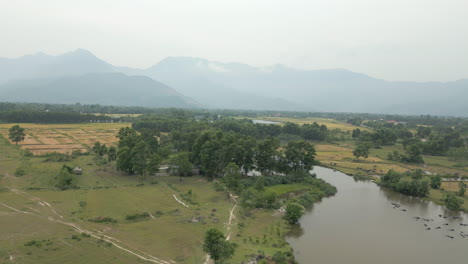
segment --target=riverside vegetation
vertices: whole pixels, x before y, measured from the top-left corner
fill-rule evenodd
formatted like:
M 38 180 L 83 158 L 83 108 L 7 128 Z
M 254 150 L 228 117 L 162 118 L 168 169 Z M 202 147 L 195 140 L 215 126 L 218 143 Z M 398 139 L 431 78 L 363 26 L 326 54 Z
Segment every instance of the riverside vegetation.
M 425 196 L 456 209 L 466 208 L 466 198 L 461 188 L 454 193 L 442 190 L 445 186 L 442 177 L 464 177 L 466 173 L 466 120 L 419 117 L 385 117 L 399 120 L 406 124 L 396 124 L 378 120 L 375 115 L 308 113 L 282 113 L 280 117 L 274 117 L 272 112 L 250 112 L 159 109 L 150 114 L 129 117 L 134 122 L 131 127 L 121 124 L 114 141 L 86 143 L 82 146 L 84 150 L 66 154 L 51 153 L 33 156 L 27 151 L 9 144 L 5 136 L 2 140 L 1 163 L 2 199 L 5 225 L 17 229 L 19 224 L 14 221 L 20 215 L 26 224 L 41 218 L 48 231 L 33 235 L 26 230 L 0 253 L 8 258 L 21 258 L 26 263 L 36 263 L 46 256 L 50 257 L 52 263 L 59 262 L 68 254 L 83 254 L 72 250 L 75 246 L 90 253 L 86 257 L 100 259 L 112 258 L 132 264 L 137 259 L 157 263 L 172 261 L 184 263 L 202 262 L 205 257 L 201 243 L 207 230 L 213 228 L 225 234 L 234 248 L 230 258 L 219 258 L 218 262 L 240 263 L 252 259 L 267 263 L 294 263 L 290 247 L 283 239 L 291 224 L 295 224 L 306 208 L 323 197 L 332 195 L 337 191 L 334 187 L 308 173 L 313 165 L 321 164 L 355 175 L 357 179 L 381 174 L 381 185 L 410 195 Z M 67 239 L 73 231 L 72 225 L 97 240 L 98 247 L 91 250 L 92 241 L 77 245 L 78 239 Z M 28 243 L 30 238 L 35 241 L 50 240 L 57 246 L 30 250 L 20 245 Z M 168 165 L 176 176 L 153 177 L 161 165 Z M 281 124 L 252 124 L 254 118 L 281 122 Z M 116 123 L 82 124 L 116 129 Z M 73 175 L 73 167 L 83 167 L 83 175 Z M 199 168 L 204 176 L 191 176 L 193 168 Z M 130 254 L 119 247 L 129 250 L 136 247 L 143 251 Z M 435 175 L 426 175 L 420 168 L 431 170 Z M 102 254 L 101 249 L 106 248 L 111 253 Z M 227 217 L 230 223 L 227 228 L 224 224 Z M 43 237 L 53 232 L 54 238 Z M 49 120 L 47 112 L 41 120 Z M 6 237 L 11 234 L 5 231 L 1 235 Z

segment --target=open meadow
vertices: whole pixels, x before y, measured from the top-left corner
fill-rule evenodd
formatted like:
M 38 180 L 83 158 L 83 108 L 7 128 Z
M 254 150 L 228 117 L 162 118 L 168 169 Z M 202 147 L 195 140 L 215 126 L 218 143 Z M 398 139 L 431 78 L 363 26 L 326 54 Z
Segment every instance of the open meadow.
M 259 250 L 271 255 L 280 250 L 289 250 L 289 245 L 285 244 L 284 237 L 290 227 L 275 210 L 254 210 L 249 213 L 242 211 L 235 201 L 224 192 L 215 192 L 214 183 L 203 177 L 184 177 L 181 182 L 177 176 L 142 177 L 125 175 L 115 170 L 113 163 L 97 165 L 93 155 L 83 155 L 65 162 L 50 161 L 45 157 L 28 156 L 17 146 L 0 136 L 0 227 L 0 259 L 5 263 L 156 263 L 164 264 L 179 263 L 203 263 L 206 257 L 202 245 L 206 230 L 213 227 L 223 231 L 227 237 L 238 245 L 231 263 L 240 263 Z M 62 191 L 56 190 L 53 185 L 54 179 L 64 164 L 83 167 L 83 174 L 74 176 L 78 189 Z M 48 126 L 25 125 L 27 133 L 40 134 L 38 131 L 71 129 L 89 132 L 101 130 L 106 134 L 120 127 L 115 124 L 89 124 L 80 128 L 76 125 Z M 304 185 L 286 185 L 271 190 L 279 195 L 305 189 Z M 18 168 L 24 169 L 22 175 L 15 175 Z

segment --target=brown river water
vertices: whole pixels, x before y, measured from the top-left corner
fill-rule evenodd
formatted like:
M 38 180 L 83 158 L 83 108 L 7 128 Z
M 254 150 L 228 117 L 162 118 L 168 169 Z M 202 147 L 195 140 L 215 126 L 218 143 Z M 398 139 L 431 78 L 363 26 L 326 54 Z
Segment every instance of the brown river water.
M 468 263 L 468 227 L 460 224 L 468 224 L 468 214 L 452 212 L 437 204 L 413 197 L 403 195 L 381 188 L 373 182 L 354 181 L 352 177 L 337 171 L 321 167 L 315 167 L 314 172 L 321 178 L 337 187 L 338 191 L 336 195 L 322 200 L 314 205 L 300 220 L 300 225 L 294 227 L 287 239 L 294 249 L 296 260 L 301 264 L 315 263 L 320 264 L 335 264 L 344 263 L 349 264 L 426 263 Z M 417 221 L 416 217 L 427 219 Z M 392 203 L 400 205 L 397 209 Z

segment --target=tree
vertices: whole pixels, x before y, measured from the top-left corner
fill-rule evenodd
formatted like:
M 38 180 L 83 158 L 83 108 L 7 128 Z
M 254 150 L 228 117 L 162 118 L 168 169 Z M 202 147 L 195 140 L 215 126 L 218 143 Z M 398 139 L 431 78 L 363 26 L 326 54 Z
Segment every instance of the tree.
M 144 141 L 142 140 L 136 144 L 134 148 L 132 148 L 131 153 L 131 160 L 132 168 L 133 172 L 137 173 L 142 176 L 144 176 L 147 169 L 148 160 L 151 156 L 151 153 L 148 144 Z
M 109 161 L 113 161 L 116 160 L 117 156 L 117 151 L 115 147 L 114 146 L 110 146 L 108 149 L 107 153 L 108 155 L 108 159 Z
M 406 154 L 401 157 L 401 160 L 405 162 L 416 163 L 424 163 L 424 161 L 421 155 L 422 153 L 422 151 L 419 145 L 418 144 L 415 144 L 408 146 L 405 153 Z
M 358 143 L 353 151 L 353 155 L 357 158 L 362 157 L 367 158 L 369 154 L 370 145 L 367 143 Z
M 285 152 L 285 159 L 287 166 L 287 168 L 293 171 L 297 171 L 301 170 L 308 171 L 312 169 L 312 167 L 315 163 L 315 156 L 316 154 L 314 146 L 309 143 L 305 141 L 290 141 L 286 147 Z
M 23 141 L 25 138 L 24 128 L 22 128 L 18 125 L 13 125 L 9 130 L 9 139 L 13 141 L 17 146 L 18 142 L 19 142 Z
M 177 171 L 180 177 L 180 181 L 182 180 L 181 176 L 189 176 L 192 172 L 192 164 L 189 159 L 189 154 L 187 153 L 181 153 L 175 157 L 171 160 L 171 164 L 177 168 Z
M 298 222 L 299 218 L 303 215 L 304 211 L 304 207 L 301 204 L 292 202 L 287 205 L 286 210 L 284 217 L 286 221 L 287 221 L 291 224 L 294 224 Z
M 157 172 L 159 171 L 159 167 L 162 159 L 161 158 L 157 153 L 153 153 L 155 154 L 152 154 L 148 161 L 146 170 L 149 175 L 153 175 Z
M 257 152 L 255 157 L 258 169 L 263 173 L 264 173 L 273 169 L 274 169 L 276 160 L 274 159 L 276 158 L 278 154 L 277 150 L 279 147 L 280 143 L 278 139 L 276 138 L 269 137 L 263 141 L 258 144 Z
M 449 209 L 454 210 L 460 210 L 463 203 L 463 200 L 459 199 L 455 194 L 455 193 L 449 191 L 445 193 L 445 196 L 443 200 L 446 204 Z
M 223 176 L 223 181 L 226 185 L 229 190 L 235 192 L 239 192 L 241 188 L 240 189 L 241 177 L 240 171 L 239 167 L 234 163 L 232 162 L 230 163 L 229 163 L 225 170 L 226 172 L 224 178 Z
M 66 165 L 63 165 L 59 173 L 55 178 L 55 187 L 61 190 L 67 190 L 65 189 L 75 188 L 75 179 L 72 174 L 72 168 Z
M 132 173 L 133 173 L 131 157 L 131 152 L 130 148 L 125 146 L 126 147 L 119 148 L 118 153 L 117 151 L 116 165 L 117 169 L 131 174 Z
M 237 244 L 226 241 L 225 237 L 222 232 L 214 228 L 211 228 L 206 232 L 203 246 L 203 250 L 210 255 L 211 259 L 213 259 L 215 263 L 223 263 L 223 261 L 230 258 L 234 253 Z
M 101 144 L 98 140 L 94 145 L 92 149 L 94 153 L 95 153 L 100 156 L 104 156 L 107 152 L 107 148 L 105 144 Z
M 457 194 L 462 197 L 465 195 L 466 189 L 466 184 L 462 181 L 460 181 L 459 184 L 459 190 Z
M 352 134 L 352 138 L 359 138 L 361 135 L 361 130 L 358 128 L 354 129 L 353 128 Z
M 441 176 L 437 175 L 436 176 L 432 176 L 431 179 L 431 187 L 434 189 L 439 189 L 441 185 L 442 180 Z

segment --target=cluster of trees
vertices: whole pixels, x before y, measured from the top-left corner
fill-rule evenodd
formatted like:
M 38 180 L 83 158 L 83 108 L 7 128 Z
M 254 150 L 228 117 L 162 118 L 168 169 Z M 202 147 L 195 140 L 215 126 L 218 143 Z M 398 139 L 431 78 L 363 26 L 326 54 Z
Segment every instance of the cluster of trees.
M 140 134 L 135 130 L 129 127 L 121 128 L 117 136 L 119 138 L 117 155 L 116 156 L 116 166 L 118 170 L 131 174 L 138 174 L 142 176 L 149 174 L 153 174 L 158 171 L 161 158 L 161 153 L 159 150 L 159 145 L 156 133 L 151 130 L 142 130 Z
M 8 111 L 0 112 L 0 121 L 7 123 L 83 123 L 92 121 L 101 122 L 110 122 L 114 120 L 114 118 L 110 116 L 89 114 L 82 114 L 74 112 L 50 112 L 42 111 L 44 112 L 21 110 L 16 111 Z
M 112 146 L 107 147 L 105 144 L 102 144 L 98 141 L 97 143 L 96 141 L 92 149 L 93 152 L 100 157 L 104 158 L 106 157 L 108 161 L 115 161 L 117 157 L 117 151 L 116 147 Z
M 412 172 L 406 173 L 399 173 L 393 170 L 389 170 L 385 175 L 381 177 L 381 184 L 382 186 L 390 188 L 395 191 L 408 195 L 422 197 L 426 197 L 429 193 L 429 181 L 423 177 L 423 172 L 420 170 L 416 170 Z
M 285 123 L 283 126 L 267 124 L 255 124 L 249 119 L 238 120 L 232 119 L 206 120 L 197 121 L 193 120 L 170 118 L 159 118 L 143 117 L 141 121 L 135 122 L 132 127 L 137 130 L 145 128 L 163 132 L 168 132 L 192 130 L 205 130 L 211 128 L 228 132 L 232 132 L 256 138 L 277 137 L 284 135 L 294 136 L 298 139 L 313 140 L 322 141 L 326 140 L 330 133 L 329 129 L 324 125 L 318 125 L 317 123 L 309 124 L 305 124 L 301 126 L 290 122 Z

